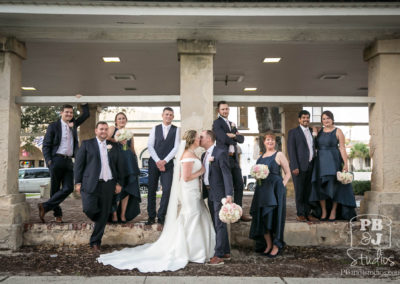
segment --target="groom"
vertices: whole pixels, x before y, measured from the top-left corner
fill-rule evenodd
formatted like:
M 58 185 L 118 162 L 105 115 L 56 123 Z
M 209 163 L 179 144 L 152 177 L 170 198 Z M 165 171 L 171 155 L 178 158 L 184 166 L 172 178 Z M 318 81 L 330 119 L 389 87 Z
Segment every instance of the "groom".
M 95 132 L 96 138 L 83 141 L 81 146 L 78 151 L 76 158 L 74 171 L 75 185 L 75 190 L 81 194 L 82 199 L 83 211 L 95 224 L 93 232 L 90 238 L 90 245 L 94 251 L 99 251 L 106 224 L 110 214 L 114 192 L 117 195 L 121 190 L 121 182 L 123 175 L 124 162 L 121 153 L 117 147 L 113 147 L 112 144 L 107 144 L 108 126 L 106 122 L 101 121 L 96 124 Z
M 202 156 L 202 162 L 206 170 L 205 171 L 203 181 L 203 187 L 206 194 L 208 193 L 208 200 L 210 212 L 214 223 L 216 234 L 216 240 L 215 253 L 213 258 L 211 258 L 209 265 L 220 265 L 224 264 L 224 260 L 230 260 L 230 248 L 226 223 L 223 223 L 219 218 L 219 212 L 222 206 L 221 199 L 226 197 L 228 203 L 232 203 L 232 196 L 233 192 L 232 177 L 229 165 L 227 152 L 223 149 L 216 147 L 215 144 L 216 136 L 210 129 L 202 132 L 200 139 L 200 146 L 206 149 L 206 151 Z

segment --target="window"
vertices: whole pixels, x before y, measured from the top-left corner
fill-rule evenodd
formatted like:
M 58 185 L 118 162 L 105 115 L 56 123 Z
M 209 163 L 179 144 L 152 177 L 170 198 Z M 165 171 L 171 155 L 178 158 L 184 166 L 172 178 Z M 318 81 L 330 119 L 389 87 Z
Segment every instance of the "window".
M 42 170 L 38 170 L 34 172 L 35 178 L 46 178 L 50 177 L 49 171 L 48 170 L 44 170 L 44 169 Z

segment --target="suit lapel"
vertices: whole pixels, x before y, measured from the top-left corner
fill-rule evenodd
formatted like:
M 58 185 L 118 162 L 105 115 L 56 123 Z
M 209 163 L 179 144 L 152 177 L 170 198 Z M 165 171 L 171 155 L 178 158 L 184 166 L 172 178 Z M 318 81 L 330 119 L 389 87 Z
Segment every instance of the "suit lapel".
M 214 157 L 214 161 L 210 163 L 209 164 L 209 181 L 210 179 L 212 168 L 212 163 L 215 162 L 216 146 L 214 146 L 214 148 L 210 156 L 209 155 L 209 159 L 210 157 Z
M 94 138 L 93 141 L 93 147 L 96 153 L 96 156 L 100 165 L 101 165 L 101 162 L 100 151 L 98 143 L 97 138 Z
M 56 124 L 56 132 L 59 136 L 60 137 L 60 141 L 61 141 L 62 135 L 62 128 L 61 119 L 59 119 Z
M 224 128 L 228 133 L 232 130 L 229 129 L 229 126 L 228 126 L 226 121 L 220 116 L 219 118 L 221 121 L 222 124 L 223 122 Z M 229 120 L 228 121 L 229 123 Z
M 303 128 L 302 130 L 301 126 L 299 126 L 298 129 L 300 137 L 302 137 L 302 139 L 307 146 L 308 146 L 307 140 L 304 133 Z

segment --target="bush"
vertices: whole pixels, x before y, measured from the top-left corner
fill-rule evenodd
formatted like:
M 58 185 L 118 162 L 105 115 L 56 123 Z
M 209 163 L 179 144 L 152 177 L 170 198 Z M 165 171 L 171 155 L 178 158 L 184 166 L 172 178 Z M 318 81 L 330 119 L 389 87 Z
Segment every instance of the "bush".
M 371 181 L 354 181 L 352 182 L 353 190 L 354 194 L 357 195 L 364 195 L 364 192 L 372 190 L 371 189 Z

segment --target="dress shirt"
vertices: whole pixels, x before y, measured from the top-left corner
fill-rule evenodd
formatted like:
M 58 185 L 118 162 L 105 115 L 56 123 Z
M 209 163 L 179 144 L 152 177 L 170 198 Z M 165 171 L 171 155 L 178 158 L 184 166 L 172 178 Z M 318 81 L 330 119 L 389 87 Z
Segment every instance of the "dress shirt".
M 209 186 L 209 172 L 210 164 L 208 160 L 212 155 L 212 153 L 214 149 L 215 145 L 213 145 L 205 152 L 204 161 L 203 159 L 203 164 L 205 168 L 204 179 L 204 184 L 208 186 Z
M 99 179 L 104 179 L 102 180 L 107 181 L 113 179 L 111 170 L 109 165 L 108 154 L 108 153 L 106 141 L 107 140 L 101 141 L 96 137 L 98 144 L 100 152 L 101 162 L 101 170 L 100 174 Z
M 56 153 L 59 154 L 68 156 L 72 156 L 73 154 L 73 135 L 72 131 L 66 122 L 64 122 L 61 118 L 61 123 L 62 135 L 59 147 Z
M 309 161 L 311 161 L 313 157 L 313 140 L 312 135 L 308 127 L 303 127 L 305 126 L 300 125 L 305 135 L 309 150 Z
M 157 154 L 154 148 L 155 140 L 155 130 L 156 126 L 154 126 L 151 131 L 149 137 L 148 144 L 148 148 L 150 155 L 156 163 L 161 160 L 160 159 Z M 164 159 L 167 163 L 174 158 L 179 147 L 180 139 L 180 128 L 177 127 L 174 147 L 171 151 Z M 170 128 L 171 128 L 171 124 L 167 126 L 162 123 L 162 127 L 164 138 L 164 140 L 167 136 Z
M 231 128 L 231 124 L 229 120 L 221 116 L 220 116 L 227 124 L 229 128 L 230 132 L 232 130 Z M 235 149 L 234 145 L 229 145 L 229 153 L 235 153 Z

